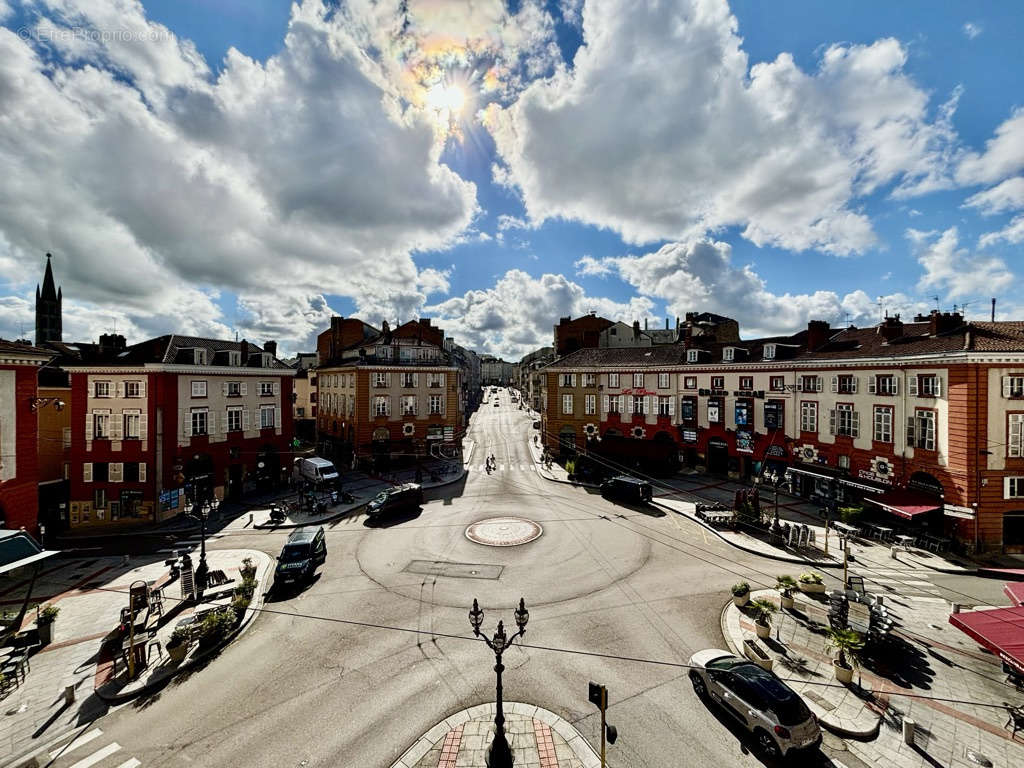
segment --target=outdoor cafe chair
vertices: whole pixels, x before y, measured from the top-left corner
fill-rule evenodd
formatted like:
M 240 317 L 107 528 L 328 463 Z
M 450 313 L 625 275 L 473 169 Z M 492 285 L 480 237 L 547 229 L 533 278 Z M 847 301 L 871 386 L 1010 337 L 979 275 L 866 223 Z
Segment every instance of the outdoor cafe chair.
M 1014 707 L 1008 707 L 1009 718 L 1004 728 L 1012 726 L 1012 736 L 1015 736 L 1018 730 L 1024 729 L 1024 706 L 1018 706 Z

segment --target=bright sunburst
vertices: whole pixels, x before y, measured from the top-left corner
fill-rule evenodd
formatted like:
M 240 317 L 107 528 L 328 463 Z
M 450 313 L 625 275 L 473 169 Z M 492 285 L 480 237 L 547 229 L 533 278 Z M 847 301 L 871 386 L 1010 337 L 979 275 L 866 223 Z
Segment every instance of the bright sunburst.
M 466 102 L 465 92 L 460 86 L 443 83 L 437 83 L 426 92 L 426 104 L 431 108 L 440 112 L 447 112 L 449 116 L 455 117 L 460 113 Z

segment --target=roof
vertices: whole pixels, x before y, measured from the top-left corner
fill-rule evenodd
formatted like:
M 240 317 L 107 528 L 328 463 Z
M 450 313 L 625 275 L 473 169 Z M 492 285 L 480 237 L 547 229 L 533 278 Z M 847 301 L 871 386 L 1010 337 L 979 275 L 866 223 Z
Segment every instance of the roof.
M 55 355 L 51 350 L 15 341 L 11 341 L 0 339 L 0 355 L 19 356 L 39 356 L 47 358 L 51 358 Z
M 687 350 L 681 345 L 664 346 L 611 348 L 586 348 L 578 350 L 548 365 L 545 369 L 576 369 L 581 368 L 619 366 L 635 368 L 669 366 L 685 364 Z
M 208 361 L 212 363 L 216 352 L 241 352 L 244 343 L 251 360 L 259 360 L 264 350 L 251 342 L 223 340 L 174 334 L 167 334 L 122 348 L 92 343 L 76 343 L 48 342 L 47 346 L 60 353 L 60 364 L 70 366 L 92 364 L 116 365 L 163 364 L 193 364 L 191 358 L 185 361 L 182 351 L 192 349 L 205 349 L 208 354 Z M 275 356 L 272 369 L 293 370 Z
M 826 344 L 812 352 L 806 352 L 798 357 L 802 360 L 874 358 L 883 357 L 899 357 L 938 354 L 965 350 L 967 325 L 962 325 L 958 328 L 945 334 L 929 335 L 930 324 L 925 322 L 903 324 L 900 336 L 887 340 L 882 334 L 880 325 L 864 328 L 851 327 L 843 329 L 832 335 Z
M 1024 321 L 1001 321 L 997 322 L 970 322 L 970 349 L 977 351 L 1024 351 Z

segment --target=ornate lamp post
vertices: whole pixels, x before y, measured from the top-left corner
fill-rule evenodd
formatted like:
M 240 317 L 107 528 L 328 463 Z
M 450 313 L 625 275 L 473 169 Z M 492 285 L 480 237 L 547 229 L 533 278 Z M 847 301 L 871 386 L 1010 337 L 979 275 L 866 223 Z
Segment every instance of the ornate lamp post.
M 201 547 L 200 562 L 195 572 L 195 581 L 196 589 L 200 597 L 201 597 L 207 585 L 208 568 L 206 558 L 205 540 L 206 538 L 206 527 L 208 516 L 208 508 L 197 502 L 192 511 L 188 516 L 200 523 L 201 529 Z
M 484 614 L 475 598 L 469 618 L 475 636 L 482 638 L 495 655 L 496 663 L 494 668 L 497 677 L 496 692 L 495 734 L 486 756 L 486 765 L 490 768 L 512 768 L 514 759 L 504 731 L 504 718 L 502 702 L 502 683 L 501 676 L 504 669 L 502 662 L 502 655 L 513 643 L 516 638 L 524 635 L 529 616 L 522 597 L 514 615 L 518 630 L 516 634 L 507 638 L 502 621 L 499 622 L 492 640 L 480 632 Z

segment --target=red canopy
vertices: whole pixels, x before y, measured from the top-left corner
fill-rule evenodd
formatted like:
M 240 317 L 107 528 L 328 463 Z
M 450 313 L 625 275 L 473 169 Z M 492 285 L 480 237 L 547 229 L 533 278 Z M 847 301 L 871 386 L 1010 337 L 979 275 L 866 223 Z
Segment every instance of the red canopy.
M 866 497 L 865 501 L 875 504 L 892 513 L 905 519 L 912 519 L 918 515 L 933 511 L 940 506 L 941 501 L 925 494 L 918 493 L 911 491 L 895 490 L 887 492 L 876 498 Z
M 1024 582 L 1012 582 L 1004 584 L 1004 592 L 1009 598 L 1014 606 L 1024 605 Z
M 963 631 L 982 645 L 999 656 L 1002 661 L 1024 676 L 1024 606 L 1017 607 L 956 613 L 949 616 L 949 623 Z

